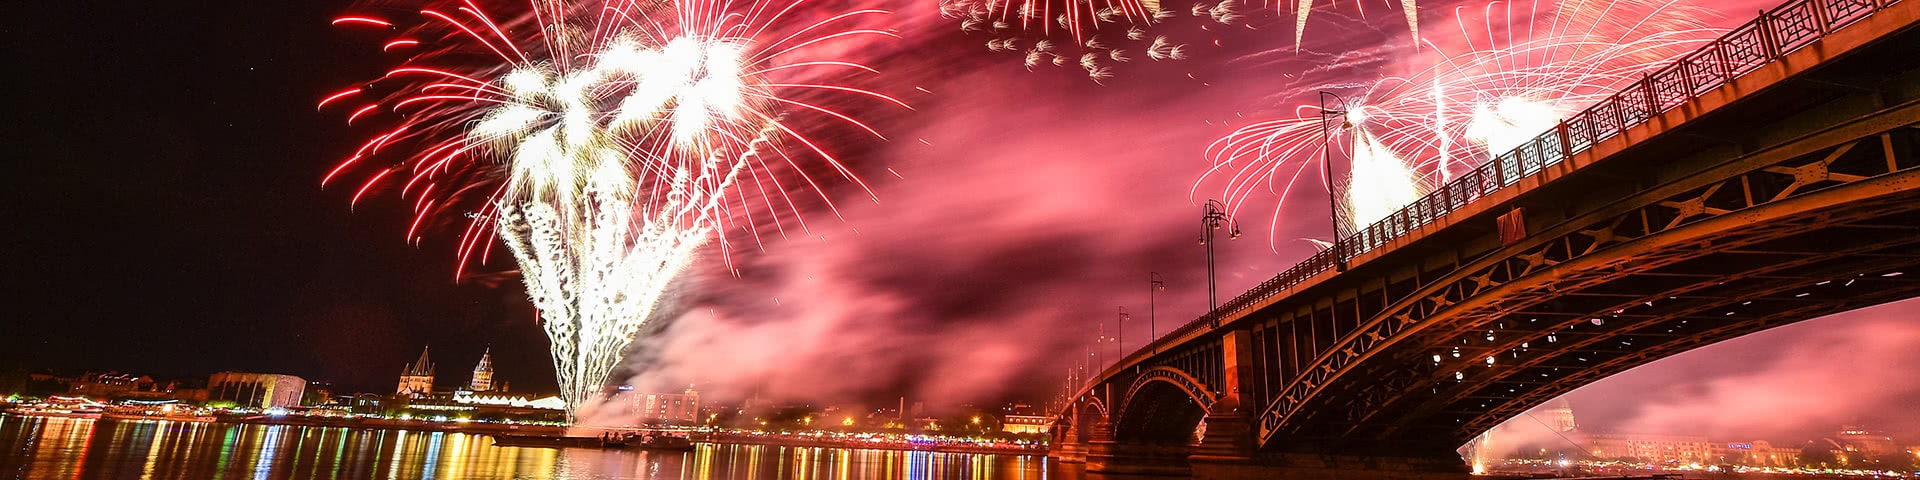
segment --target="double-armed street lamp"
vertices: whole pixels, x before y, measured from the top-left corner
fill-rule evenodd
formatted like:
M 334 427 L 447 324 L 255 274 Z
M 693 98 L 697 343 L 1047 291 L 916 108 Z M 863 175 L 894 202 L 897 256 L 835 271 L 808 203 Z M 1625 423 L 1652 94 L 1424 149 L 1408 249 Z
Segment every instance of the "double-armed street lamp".
M 1201 221 L 1203 231 L 1198 243 L 1206 248 L 1206 255 L 1208 286 L 1210 327 L 1217 327 L 1219 322 L 1215 311 L 1218 307 L 1214 244 L 1216 231 L 1227 227 L 1229 239 L 1237 239 L 1241 234 L 1237 223 L 1226 210 L 1225 205 L 1216 200 L 1208 200 L 1204 207 L 1205 211 Z
M 1346 99 L 1331 92 L 1319 91 L 1320 108 L 1319 112 L 1321 129 L 1323 134 L 1323 172 L 1329 197 L 1330 218 L 1333 235 L 1329 248 L 1335 249 L 1336 269 L 1343 272 L 1346 267 L 1345 258 L 1341 249 L 1341 241 L 1346 237 L 1342 234 L 1338 204 L 1339 196 L 1334 183 L 1331 156 L 1331 130 L 1328 125 L 1331 117 L 1340 117 L 1343 128 L 1352 128 Z M 1329 109 L 1327 105 L 1327 97 L 1332 97 L 1341 108 L 1337 109 Z

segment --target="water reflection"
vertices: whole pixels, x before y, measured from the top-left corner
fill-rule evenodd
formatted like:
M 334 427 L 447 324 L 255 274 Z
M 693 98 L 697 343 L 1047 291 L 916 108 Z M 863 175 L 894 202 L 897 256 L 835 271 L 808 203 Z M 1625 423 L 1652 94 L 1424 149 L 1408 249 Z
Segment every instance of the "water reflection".
M 155 421 L 94 420 L 0 415 L 0 478 L 275 479 L 519 479 L 878 480 L 911 479 L 1078 480 L 1084 476 L 1075 470 L 1063 470 L 1043 457 L 769 446 L 701 444 L 693 453 L 496 447 L 488 437 L 471 434 L 329 427 L 281 426 Z

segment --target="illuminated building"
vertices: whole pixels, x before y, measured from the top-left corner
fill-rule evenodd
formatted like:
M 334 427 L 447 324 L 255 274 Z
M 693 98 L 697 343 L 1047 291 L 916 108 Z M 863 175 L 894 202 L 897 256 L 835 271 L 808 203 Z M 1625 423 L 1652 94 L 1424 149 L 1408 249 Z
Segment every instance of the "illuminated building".
M 467 392 L 463 391 L 454 393 L 451 399 L 454 403 L 463 404 L 507 407 L 564 410 L 564 403 L 556 396 L 550 396 L 536 399 L 525 395 L 519 395 L 494 392 Z
M 297 376 L 273 374 L 232 372 L 221 372 L 211 375 L 208 384 L 208 402 L 230 402 L 236 407 L 267 408 L 282 408 L 299 406 L 308 382 Z
M 310 381 L 305 389 L 304 397 L 302 401 L 302 405 L 316 406 L 325 405 L 331 405 L 335 404 L 332 392 L 333 388 L 330 382 L 316 381 Z
M 429 396 L 432 392 L 434 376 L 434 366 L 429 360 L 428 349 L 424 347 L 422 353 L 417 361 L 404 367 L 399 379 L 396 396 L 408 397 L 417 399 Z
M 1017 434 L 1042 434 L 1049 431 L 1048 418 L 1044 416 L 1030 415 L 1004 415 L 1002 421 L 1002 428 L 1005 432 Z
M 83 375 L 70 384 L 70 393 L 77 395 L 99 398 L 120 398 L 134 392 L 151 392 L 155 390 L 155 381 L 149 377 L 130 374 L 120 374 L 116 372 L 106 373 L 88 373 Z
M 682 393 L 678 394 L 656 393 L 628 393 L 628 414 L 633 415 L 638 423 L 658 422 L 692 424 L 699 420 L 699 403 L 698 394 L 691 386 Z
M 490 347 L 484 351 L 481 359 L 474 369 L 472 375 L 468 389 L 477 392 L 492 391 L 493 383 L 492 377 L 493 375 L 490 359 Z
M 1574 431 L 1577 427 L 1572 409 L 1568 401 L 1563 397 L 1549 403 L 1547 407 L 1542 409 L 1545 424 L 1556 432 L 1565 433 Z
M 1833 440 L 1840 449 L 1847 453 L 1846 457 L 1866 459 L 1878 459 L 1900 451 L 1891 437 L 1882 433 L 1869 431 L 1864 427 L 1856 425 L 1844 425 L 1841 431 L 1837 432 Z
M 1794 447 L 1776 447 L 1765 441 L 1728 443 L 1717 452 L 1718 463 L 1764 467 L 1789 467 L 1798 465 L 1801 449 Z
M 1705 437 L 1693 436 L 1646 435 L 1623 435 L 1606 434 L 1587 436 L 1589 452 L 1597 459 L 1610 460 L 1635 460 L 1651 463 L 1712 463 L 1715 446 L 1707 441 Z

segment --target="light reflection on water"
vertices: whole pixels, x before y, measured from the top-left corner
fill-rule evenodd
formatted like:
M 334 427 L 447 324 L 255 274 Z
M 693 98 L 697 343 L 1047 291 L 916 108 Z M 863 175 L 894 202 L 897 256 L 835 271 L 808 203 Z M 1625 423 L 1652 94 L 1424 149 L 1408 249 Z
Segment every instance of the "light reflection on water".
M 201 479 L 630 479 L 760 480 L 869 479 L 1078 480 L 1084 476 L 1076 469 L 1064 469 L 1044 457 L 769 446 L 700 444 L 693 453 L 496 447 L 486 435 L 333 427 L 279 426 L 182 422 L 67 419 L 0 415 L 0 479 L 24 478 Z

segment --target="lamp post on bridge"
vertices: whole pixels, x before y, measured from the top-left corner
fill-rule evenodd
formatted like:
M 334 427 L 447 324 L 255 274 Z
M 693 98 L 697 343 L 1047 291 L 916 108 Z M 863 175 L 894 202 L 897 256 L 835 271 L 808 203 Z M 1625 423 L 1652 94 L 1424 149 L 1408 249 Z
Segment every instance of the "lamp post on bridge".
M 1237 239 L 1241 233 L 1237 223 L 1226 210 L 1223 204 L 1216 200 L 1208 200 L 1204 207 L 1205 212 L 1201 220 L 1202 232 L 1199 243 L 1206 248 L 1206 257 L 1208 286 L 1210 327 L 1217 327 L 1220 321 L 1215 313 L 1217 306 L 1217 284 L 1215 270 L 1215 231 L 1229 226 L 1229 239 Z
M 1342 118 L 1343 128 L 1352 128 L 1351 121 L 1346 117 L 1349 112 L 1345 107 L 1349 104 L 1344 98 L 1332 92 L 1320 91 L 1318 96 L 1320 104 L 1320 124 L 1323 135 L 1323 172 L 1329 197 L 1330 217 L 1333 237 L 1329 247 L 1334 250 L 1337 271 L 1345 271 L 1346 264 L 1340 241 L 1344 239 L 1341 230 L 1339 210 L 1339 194 L 1335 188 L 1331 160 L 1331 133 L 1328 123 L 1330 115 Z M 1328 109 L 1326 101 L 1329 96 L 1333 97 L 1342 108 L 1338 109 Z
M 1149 276 L 1150 318 L 1150 334 L 1149 341 L 1150 345 L 1158 341 L 1157 328 L 1157 315 L 1155 299 L 1157 291 L 1165 291 L 1165 283 L 1161 277 L 1157 272 L 1150 272 Z M 1157 353 L 1157 346 L 1154 352 Z
M 1116 322 L 1116 363 L 1125 356 L 1124 343 L 1124 322 L 1131 318 L 1125 306 L 1119 306 Z

